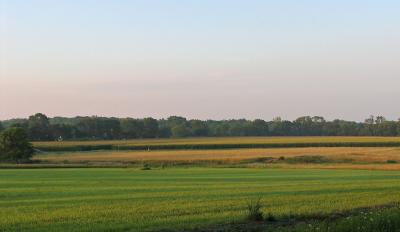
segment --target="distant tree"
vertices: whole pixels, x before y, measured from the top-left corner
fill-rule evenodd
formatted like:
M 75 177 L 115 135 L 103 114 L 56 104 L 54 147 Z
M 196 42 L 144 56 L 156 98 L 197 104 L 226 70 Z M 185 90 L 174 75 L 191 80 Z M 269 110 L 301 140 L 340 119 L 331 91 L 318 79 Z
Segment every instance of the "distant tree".
M 28 120 L 24 121 L 26 122 L 16 122 L 9 125 L 8 127 L 17 127 L 25 129 L 27 132 L 28 130 Z
M 359 122 L 340 120 L 326 121 L 323 117 L 317 116 L 307 116 L 301 117 L 293 121 L 284 120 L 279 117 L 275 118 L 271 121 L 265 121 L 261 119 L 257 119 L 253 121 L 244 119 L 218 120 L 187 120 L 186 118 L 178 116 L 172 116 L 166 119 L 157 120 L 153 118 L 138 119 L 128 118 L 110 118 L 93 116 L 91 117 L 83 117 L 67 118 L 63 117 L 47 118 L 46 115 L 38 113 L 26 119 L 14 119 L 6 120 L 1 122 L 5 128 L 14 127 L 18 127 L 26 129 L 31 140 L 75 139 L 118 139 L 141 138 L 157 138 L 200 136 L 317 136 L 321 135 L 326 136 L 400 136 L 400 121 L 393 121 L 387 120 L 382 116 L 371 116 L 363 122 Z
M 50 126 L 51 132 L 53 136 L 56 140 L 63 140 L 74 139 L 76 136 L 76 130 L 74 126 L 67 124 L 55 124 Z
M 11 119 L 2 121 L 3 127 L 6 128 L 11 127 L 15 125 L 19 125 L 21 127 L 27 128 L 28 126 L 28 119 L 23 119 L 19 118 L 21 119 Z
M 377 125 L 376 123 L 376 127 L 375 131 L 377 136 L 396 136 L 397 134 L 397 126 L 396 122 L 386 121 L 387 120 L 380 122 Z
M 189 121 L 190 127 L 190 134 L 193 136 L 206 136 L 208 135 L 208 131 L 207 124 L 204 122 L 200 120 L 191 120 Z
M 124 118 L 126 119 L 121 119 L 120 121 L 122 136 L 125 138 L 139 138 L 143 137 L 144 124 L 142 120 L 135 119 L 129 118 Z
M 296 135 L 301 135 L 299 136 L 308 135 L 318 135 L 318 129 L 316 128 L 315 121 L 309 116 L 298 117 L 294 122 L 295 129 L 296 131 Z
M 245 136 L 246 134 L 246 128 L 249 129 L 247 128 L 251 127 L 250 122 L 244 119 L 241 119 L 237 120 L 231 120 L 227 121 L 228 128 L 229 128 L 227 132 L 225 132 L 227 136 Z
M 224 121 L 221 122 L 217 123 L 216 123 L 213 134 L 215 135 L 213 136 L 226 136 L 230 135 L 229 133 L 230 127 L 228 123 Z
M 49 118 L 45 115 L 41 113 L 37 113 L 37 114 L 30 116 L 28 120 L 28 132 L 31 140 L 38 141 L 49 140 L 53 139 L 52 138 L 50 127 Z
M 246 133 L 246 135 L 253 136 L 257 136 L 268 135 L 268 125 L 266 121 L 259 119 L 257 119 L 251 122 L 247 123 L 246 123 L 245 127 Z
M 339 126 L 340 120 L 336 119 L 330 122 L 325 122 L 322 127 L 322 134 L 326 136 L 333 136 L 338 135 L 338 134 L 340 130 L 340 124 Z
M 18 163 L 25 162 L 29 161 L 32 156 L 34 152 L 33 148 L 29 140 L 28 135 L 25 129 L 18 127 L 10 127 L 2 132 L 0 135 L 0 161 L 5 162 L 13 162 Z
M 171 137 L 171 128 L 164 125 L 163 126 L 159 126 L 158 133 L 157 137 L 162 138 L 167 138 Z
M 376 125 L 377 124 L 380 124 L 386 122 L 386 118 L 382 116 L 377 116 L 375 120 Z
M 143 119 L 143 123 L 144 127 L 143 132 L 143 137 L 146 138 L 153 138 L 157 137 L 158 133 L 158 121 L 155 119 L 150 117 L 148 118 Z
M 186 124 L 187 120 L 186 118 L 178 116 L 170 116 L 169 118 L 168 116 L 167 122 L 168 126 L 172 127 L 171 128 L 178 125 Z
M 171 130 L 172 137 L 179 138 L 183 137 L 187 137 L 190 133 L 188 128 L 183 124 L 178 125 L 174 126 Z
M 400 136 L 400 117 L 397 122 L 397 136 Z
M 292 122 L 285 120 L 275 120 L 269 123 L 269 130 L 271 135 L 276 136 L 282 136 L 291 135 L 295 135 L 293 131 L 294 131 L 294 126 Z
M 121 130 L 120 123 L 119 119 L 115 118 L 105 118 L 103 117 L 99 119 L 98 128 L 102 139 L 119 139 L 121 134 Z
M 79 121 L 76 126 L 78 132 L 78 136 L 82 138 L 93 139 L 117 139 L 121 137 L 121 131 L 120 120 L 116 118 L 109 118 L 93 116 L 91 117 L 82 117 L 78 119 Z
M 369 118 L 365 119 L 362 130 L 362 135 L 374 136 L 375 134 L 375 127 L 374 125 L 376 121 L 375 122 L 375 118 L 372 114 Z
M 4 131 L 4 128 L 1 121 L 0 122 L 0 133 L 3 129 Z
M 375 120 L 375 117 L 372 115 L 370 115 L 370 117 L 366 119 L 365 119 L 364 123 L 367 124 L 374 124 Z
M 359 130 L 360 128 L 359 123 L 354 122 L 346 121 L 341 120 L 339 123 L 339 128 L 340 128 L 337 135 L 342 136 L 351 136 L 351 135 L 355 136 L 359 135 Z
M 78 117 L 77 120 L 76 128 L 77 130 L 77 136 L 82 139 L 95 139 L 97 138 L 99 134 L 97 128 L 98 128 L 96 119 L 93 117 Z

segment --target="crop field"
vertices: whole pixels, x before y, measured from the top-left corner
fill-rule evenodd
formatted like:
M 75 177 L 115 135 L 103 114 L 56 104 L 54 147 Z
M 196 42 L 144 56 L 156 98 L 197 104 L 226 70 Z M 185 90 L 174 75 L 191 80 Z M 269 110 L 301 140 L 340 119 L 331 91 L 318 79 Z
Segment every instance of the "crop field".
M 34 146 L 38 149 L 45 151 L 71 151 L 94 150 L 140 150 L 187 149 L 215 149 L 238 148 L 262 148 L 285 147 L 400 147 L 400 137 L 236 137 L 214 138 L 195 138 L 173 139 L 146 139 L 124 140 L 94 141 L 83 141 L 41 142 L 35 142 Z
M 296 217 L 301 218 L 335 214 L 363 208 L 400 203 L 400 137 L 237 137 L 231 138 L 151 139 L 100 141 L 34 142 L 37 151 L 31 164 L 1 164 L 0 175 L 0 231 L 187 231 L 248 223 L 246 218 L 248 202 L 261 198 L 263 213 L 277 218 Z M 299 231 L 313 231 L 314 227 L 299 224 Z M 320 221 L 315 223 L 315 228 L 332 226 Z M 393 218 L 400 214 L 400 209 L 388 213 Z M 353 224 L 364 224 L 355 215 Z M 377 219 L 385 217 L 374 211 Z M 266 231 L 276 231 L 274 226 Z
M 98 151 L 76 152 L 56 152 L 42 153 L 35 156 L 35 160 L 57 163 L 67 161 L 71 163 L 92 162 L 135 162 L 153 161 L 166 162 L 185 161 L 189 162 L 204 161 L 223 161 L 232 163 L 246 161 L 270 161 L 283 158 L 290 162 L 291 158 L 307 156 L 312 157 L 324 157 L 326 162 L 335 163 L 386 163 L 389 161 L 400 163 L 400 148 L 384 148 L 380 147 L 374 148 L 338 147 L 317 147 L 315 148 L 279 148 L 257 149 L 228 149 L 206 150 L 173 150 L 135 151 Z
M 317 215 L 376 205 L 381 205 L 400 201 L 400 171 L 335 170 L 316 170 L 237 168 L 175 168 L 144 170 L 129 168 L 90 168 L 80 169 L 70 168 L 64 169 L 0 169 L 0 231 L 151 231 L 164 229 L 179 230 L 206 227 L 212 225 L 244 221 L 245 217 L 246 202 L 255 198 L 261 197 L 264 212 L 278 216 L 291 215 Z

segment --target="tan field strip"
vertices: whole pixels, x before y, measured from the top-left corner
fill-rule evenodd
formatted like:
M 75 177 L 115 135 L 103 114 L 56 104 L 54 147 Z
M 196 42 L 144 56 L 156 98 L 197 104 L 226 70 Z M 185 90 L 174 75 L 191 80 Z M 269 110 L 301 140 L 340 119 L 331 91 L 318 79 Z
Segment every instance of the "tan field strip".
M 400 161 L 400 148 L 366 148 L 344 147 L 331 147 L 327 148 L 321 147 L 315 148 L 279 148 L 257 149 L 236 149 L 214 150 L 185 150 L 163 151 L 102 151 L 80 152 L 46 153 L 35 156 L 33 159 L 50 162 L 61 162 L 65 161 L 72 162 L 86 162 L 90 161 L 97 162 L 121 162 L 144 161 L 165 161 L 169 162 L 174 161 L 230 161 L 234 162 L 244 160 L 272 157 L 273 158 L 285 157 L 286 158 L 300 156 L 323 156 L 331 160 L 340 162 L 344 160 L 361 163 L 385 163 L 389 160 Z

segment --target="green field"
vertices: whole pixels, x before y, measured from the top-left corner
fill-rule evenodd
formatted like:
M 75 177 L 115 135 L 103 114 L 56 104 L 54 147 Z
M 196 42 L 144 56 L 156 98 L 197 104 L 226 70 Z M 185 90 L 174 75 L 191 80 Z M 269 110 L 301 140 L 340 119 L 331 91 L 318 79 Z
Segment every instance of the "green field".
M 357 208 L 396 202 L 400 201 L 400 171 L 324 170 L 215 168 L 181 168 L 150 170 L 144 170 L 125 168 L 107 168 L 99 169 L 93 168 L 79 169 L 68 168 L 64 169 L 0 169 L 0 231 L 151 231 L 165 229 L 176 229 L 180 230 L 241 221 L 245 220 L 246 201 L 262 196 L 263 212 L 269 212 L 277 216 L 292 215 L 318 215 Z
M 149 149 L 154 150 L 181 149 L 216 149 L 239 148 L 264 148 L 287 147 L 400 147 L 400 137 L 347 137 L 333 136 L 331 137 L 236 137 L 214 138 L 210 137 L 204 138 L 163 139 L 145 139 L 123 140 L 93 141 L 89 141 L 35 142 L 34 146 L 38 149 L 45 151 L 74 151 L 97 150 L 145 150 Z

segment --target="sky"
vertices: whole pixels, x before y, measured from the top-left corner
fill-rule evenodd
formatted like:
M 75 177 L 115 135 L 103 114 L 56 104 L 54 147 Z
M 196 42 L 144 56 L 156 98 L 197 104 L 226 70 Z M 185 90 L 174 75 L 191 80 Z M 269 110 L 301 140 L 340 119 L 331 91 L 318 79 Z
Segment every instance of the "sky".
M 112 0 L 67 0 L 49 1 L 0 0 L 0 119 L 24 117 L 40 112 L 53 116 L 65 116 L 90 115 L 140 118 L 145 117 L 164 118 L 174 114 L 197 119 L 235 119 L 240 118 L 269 120 L 277 116 L 291 120 L 304 115 L 319 115 L 329 119 L 342 119 L 362 121 L 370 115 L 383 115 L 392 120 L 400 119 L 400 0 L 339 0 L 331 1 L 309 0 L 185 0 Z

